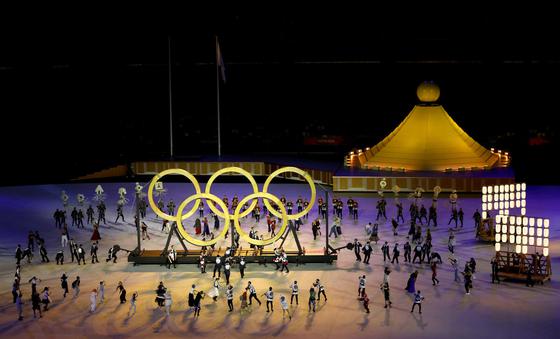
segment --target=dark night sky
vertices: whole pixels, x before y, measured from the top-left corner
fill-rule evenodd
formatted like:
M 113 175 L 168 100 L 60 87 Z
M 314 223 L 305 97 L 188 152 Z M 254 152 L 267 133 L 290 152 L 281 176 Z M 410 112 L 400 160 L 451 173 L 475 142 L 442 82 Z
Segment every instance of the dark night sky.
M 226 68 L 227 83 L 222 88 L 223 148 L 225 154 L 292 152 L 326 152 L 325 157 L 336 160 L 353 147 L 371 146 L 388 134 L 406 115 L 416 102 L 415 89 L 422 80 L 435 80 L 442 88 L 441 102 L 454 119 L 474 138 L 487 147 L 511 150 L 518 175 L 536 182 L 556 180 L 552 171 L 537 172 L 531 168 L 557 150 L 557 127 L 552 117 L 558 114 L 560 55 L 555 20 L 545 12 L 508 14 L 475 10 L 460 18 L 458 9 L 447 15 L 434 14 L 366 12 L 357 10 L 347 15 L 333 11 L 327 14 L 304 14 L 299 11 L 264 11 L 256 16 L 240 10 L 223 13 L 186 11 L 184 16 L 175 14 L 159 26 L 162 16 L 98 17 L 94 19 L 79 17 L 25 21 L 1 32 L 0 79 L 3 154 L 6 161 L 34 167 L 17 171 L 15 182 L 24 182 L 29 177 L 42 182 L 61 180 L 129 160 L 164 158 L 168 156 L 168 35 L 172 41 L 175 152 L 179 158 L 216 153 L 216 118 L 214 33 L 219 35 Z M 303 135 L 318 136 L 323 134 L 344 136 L 344 144 L 336 147 L 303 146 Z M 548 145 L 529 146 L 529 139 L 543 132 Z M 2 175 L 13 170 L 3 165 Z M 39 167 L 41 174 L 32 174 Z

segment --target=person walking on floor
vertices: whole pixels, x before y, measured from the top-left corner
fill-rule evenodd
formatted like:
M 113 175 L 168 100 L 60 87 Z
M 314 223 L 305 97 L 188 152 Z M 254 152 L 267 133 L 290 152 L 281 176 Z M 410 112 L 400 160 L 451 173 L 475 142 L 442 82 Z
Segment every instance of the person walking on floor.
M 64 272 L 63 274 L 60 279 L 61 279 L 61 287 L 63 290 L 64 292 L 63 297 L 64 299 L 69 292 L 68 289 L 68 284 L 67 280 L 68 278 Z
M 286 299 L 284 295 L 283 294 L 280 298 L 280 302 L 282 310 L 282 315 L 284 319 L 287 312 L 290 321 L 292 317 L 289 311 L 289 306 Z
M 312 307 L 314 313 L 316 310 L 316 303 L 315 290 L 312 286 L 309 291 L 309 299 L 308 303 L 309 311 L 307 312 L 310 312 Z
M 23 305 L 24 305 L 22 293 L 23 292 L 19 291 L 16 298 L 16 308 L 18 315 L 18 321 L 22 321 L 23 319 Z M 40 308 L 39 311 L 40 313 Z M 35 310 L 34 313 L 35 315 Z
M 385 304 L 384 303 L 384 308 L 388 308 L 387 307 L 391 308 L 392 303 L 390 299 L 390 292 L 389 283 L 387 282 L 385 282 L 381 284 L 381 290 L 383 291 Z
M 36 293 L 32 295 L 32 308 L 34 316 L 35 319 L 36 317 L 36 313 L 38 310 L 39 316 L 39 318 L 42 318 L 41 303 L 41 299 L 38 293 Z
M 321 283 L 319 279 L 316 279 L 315 283 L 313 285 L 318 291 L 317 297 L 317 301 L 321 301 L 320 300 L 321 293 L 324 297 L 326 303 L 327 300 L 327 297 L 325 293 L 325 289 L 323 284 Z
M 136 304 L 138 296 L 138 292 L 135 291 L 132 296 L 130 303 L 130 307 L 128 312 L 128 316 L 130 317 L 136 313 Z
M 296 303 L 296 307 L 298 304 L 298 300 L 299 288 L 296 280 L 295 282 L 294 280 L 293 284 L 290 285 L 290 288 L 292 292 L 291 295 L 291 300 L 290 304 L 293 304 L 294 297 L 295 295 Z
M 356 261 L 361 261 L 361 254 L 360 256 L 362 246 L 358 239 L 354 239 L 353 248 L 354 248 L 354 252 L 356 257 Z
M 272 290 L 272 287 L 269 287 L 269 290 L 264 294 L 263 294 L 266 298 L 267 302 L 266 304 L 267 308 L 267 312 L 269 312 L 269 304 L 270 306 L 270 311 L 274 312 L 273 311 L 273 298 L 274 294 Z
M 231 285 L 229 285 L 226 291 L 226 297 L 229 310 L 229 312 L 232 312 L 233 310 L 233 286 Z
M 94 313 L 96 309 L 97 301 L 97 296 L 98 296 L 96 288 L 95 290 L 94 288 L 90 294 L 90 313 Z
M 382 249 L 384 263 L 388 258 L 389 262 L 391 259 L 389 252 L 389 246 L 387 241 L 385 241 L 385 242 L 381 249 Z
M 431 263 L 432 277 L 433 286 L 439 285 L 439 279 L 437 279 L 437 265 L 436 261 L 432 261 Z
M 254 298 L 259 304 L 260 307 L 261 303 L 257 296 L 256 290 L 253 284 L 249 281 L 247 286 L 246 288 L 249 292 L 249 305 L 252 305 L 252 299 Z
M 359 283 L 358 294 L 358 298 L 361 298 L 363 294 L 365 291 L 366 280 L 366 276 L 364 275 L 360 277 L 359 278 Z
M 492 258 L 491 260 L 492 278 L 492 283 L 493 285 L 496 280 L 499 285 L 500 281 L 498 274 L 499 267 L 496 258 Z
M 364 246 L 362 250 L 364 254 L 364 259 L 363 263 L 368 264 L 369 266 L 369 262 L 371 254 L 373 250 L 373 249 L 371 246 L 369 240 Z
M 369 304 L 370 300 L 366 292 L 364 291 L 362 298 L 363 305 L 366 311 L 366 313 L 370 313 Z
M 167 290 L 164 295 L 165 297 L 165 303 L 166 315 L 167 317 L 170 316 L 170 311 L 172 304 L 172 298 L 171 294 L 169 290 Z
M 79 294 L 80 290 L 79 285 L 80 287 L 80 277 L 78 276 L 75 278 L 77 279 L 72 282 L 72 287 L 74 291 L 73 299 L 74 298 L 76 298 Z
M 397 264 L 399 264 L 399 258 L 400 252 L 398 248 L 398 243 L 395 243 L 393 250 L 393 257 L 391 261 L 391 263 L 394 263 L 396 259 Z
M 423 313 L 422 312 L 421 307 L 422 301 L 423 303 L 424 298 L 421 294 L 421 291 L 419 290 L 415 293 L 414 298 L 414 300 L 411 311 L 409 312 L 413 313 L 415 306 L 418 305 L 419 310 L 419 314 Z

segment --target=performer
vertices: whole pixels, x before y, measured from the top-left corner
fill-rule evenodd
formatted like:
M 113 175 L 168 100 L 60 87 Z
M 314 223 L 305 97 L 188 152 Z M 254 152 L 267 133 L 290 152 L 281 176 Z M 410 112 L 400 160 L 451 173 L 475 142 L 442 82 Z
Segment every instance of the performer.
M 303 203 L 303 206 L 304 210 L 307 209 L 308 205 L 309 207 L 309 203 L 306 198 Z M 308 218 L 308 213 L 304 214 L 303 218 L 307 220 Z
M 439 285 L 439 279 L 437 279 L 437 263 L 434 261 L 431 263 L 432 277 L 433 286 Z
M 230 273 L 231 266 L 229 262 L 230 261 L 226 261 L 226 262 L 224 266 L 224 271 L 226 278 L 226 285 L 229 285 Z
M 389 307 L 390 309 L 392 304 L 392 303 L 390 299 L 390 292 L 389 283 L 385 282 L 381 284 L 381 290 L 383 291 L 385 304 L 384 307 L 385 308 Z
M 318 289 L 317 300 L 320 301 L 320 297 L 322 293 L 323 295 L 326 303 L 327 299 L 327 297 L 326 297 L 324 285 L 321 283 L 319 279 L 316 279 L 315 284 L 314 282 L 313 286 Z
M 122 205 L 118 205 L 117 210 L 117 217 L 115 221 L 116 224 L 117 222 L 120 216 L 121 219 L 122 217 L 122 221 L 125 222 L 123 211 L 123 207 Z
M 42 280 L 34 276 L 27 282 L 31 283 L 32 293 L 32 294 L 37 293 L 37 282 L 39 282 Z
M 263 294 L 266 298 L 267 302 L 266 303 L 267 308 L 267 312 L 273 311 L 273 302 L 274 292 L 272 291 L 272 287 L 269 287 L 269 290 Z M 270 306 L 270 311 L 269 308 L 269 304 Z
M 220 224 L 219 219 L 217 215 L 218 214 L 213 214 L 214 222 L 214 229 L 217 230 L 219 229 Z
M 356 257 L 356 261 L 361 261 L 361 256 L 360 254 L 362 246 L 360 242 L 359 242 L 357 238 L 355 238 L 354 241 L 353 245 L 354 251 Z
M 399 219 L 403 221 L 401 222 L 404 223 L 403 211 L 403 207 L 401 202 L 400 202 L 396 204 L 396 206 L 398 210 L 396 220 L 399 221 Z
M 99 224 L 95 223 L 93 226 L 93 233 L 90 239 L 90 240 L 95 241 L 97 241 L 101 239 L 101 237 L 99 231 Z
M 175 209 L 175 204 L 173 200 L 171 199 L 167 205 L 168 214 L 172 216 L 174 215 Z
M 205 298 L 204 297 L 204 292 L 200 291 L 196 294 L 196 296 L 194 300 L 195 307 L 194 316 L 198 316 L 200 315 L 201 305 L 201 299 Z
M 358 201 L 354 201 L 352 205 L 352 212 L 353 218 L 354 220 L 358 220 L 358 208 L 359 206 Z
M 293 303 L 294 295 L 296 300 L 296 305 L 298 305 L 298 300 L 299 288 L 297 282 L 298 281 L 294 281 L 294 283 L 290 285 L 290 288 L 292 292 L 291 295 L 291 300 L 290 304 L 294 304 Z
M 83 228 L 84 228 L 83 219 L 84 219 L 84 215 L 82 209 L 80 209 L 77 214 L 77 226 Z
M 395 243 L 393 250 L 393 260 L 392 258 L 391 263 L 394 263 L 395 259 L 398 265 L 399 263 L 399 258 L 400 252 L 398 248 L 398 243 Z
M 455 242 L 455 238 L 454 233 L 451 229 L 450 231 L 448 241 L 448 247 L 449 251 L 453 254 L 454 252 Z
M 39 246 L 39 250 L 41 257 L 41 262 L 50 262 L 49 258 L 47 256 L 47 252 L 45 247 L 44 244 L 40 244 Z
M 360 299 L 362 296 L 364 292 L 365 294 L 366 277 L 364 274 L 363 276 L 359 277 L 359 281 L 358 296 Z
M 499 285 L 500 281 L 498 274 L 499 268 L 497 260 L 494 258 L 492 258 L 491 261 L 492 279 L 492 283 L 493 285 L 496 280 Z
M 78 275 L 75 280 L 72 283 L 72 287 L 74 291 L 73 299 L 74 298 L 75 298 L 79 295 L 80 289 L 80 278 Z
M 39 313 L 39 318 L 42 318 L 42 313 L 40 305 L 41 303 L 41 299 L 38 293 L 36 293 L 32 295 L 32 308 L 34 316 L 35 319 L 36 317 L 36 311 L 40 312 Z M 20 294 L 21 296 L 21 291 Z
M 415 306 L 418 305 L 420 315 L 422 313 L 421 309 L 421 305 L 424 299 L 425 298 L 421 295 L 421 291 L 418 291 L 414 296 L 414 300 L 411 311 L 409 312 L 413 313 Z
M 373 250 L 373 249 L 371 246 L 369 240 L 364 246 L 362 250 L 364 254 L 364 259 L 363 263 L 368 264 L 369 266 L 369 262 L 371 254 Z
M 97 290 L 95 289 L 93 289 L 90 294 L 90 313 L 94 313 L 96 309 L 97 301 Z
M 309 298 L 308 305 L 309 309 L 308 312 L 312 311 L 311 310 L 311 307 L 313 307 L 313 312 L 317 311 L 316 310 L 315 290 L 312 286 L 309 291 Z
M 280 303 L 282 308 L 282 312 L 283 318 L 285 318 L 285 314 L 287 313 L 290 320 L 291 320 L 291 316 L 289 310 L 289 306 L 284 295 L 281 295 L 280 299 Z
M 459 218 L 458 213 L 456 209 L 452 209 L 452 214 L 450 219 L 449 220 L 448 224 L 449 226 L 452 221 L 456 222 L 455 223 L 455 228 L 457 228 L 458 218 Z
M 171 294 L 169 290 L 167 290 L 164 295 L 165 299 L 165 302 L 166 316 L 170 316 L 170 311 L 172 304 L 172 298 Z
M 105 286 L 104 281 L 100 281 L 98 290 L 100 303 L 103 303 L 104 301 L 104 290 Z
M 162 281 L 160 281 L 160 282 L 156 289 L 156 298 L 155 300 L 159 307 L 161 307 L 165 306 L 165 294 L 167 290 Z
M 50 296 L 49 288 L 45 286 L 42 292 L 43 293 L 42 298 L 42 303 L 44 304 L 43 311 L 48 311 L 48 306 L 52 301 L 51 297 Z
M 230 312 L 234 311 L 233 310 L 233 287 L 232 285 L 228 285 L 228 287 L 226 291 L 226 295 L 229 311 Z
M 460 283 L 461 281 L 460 277 L 459 276 L 459 267 L 458 260 L 455 258 L 449 258 L 451 264 L 453 269 L 454 269 L 454 281 Z
M 389 252 L 389 246 L 387 241 L 385 241 L 385 242 L 381 249 L 382 249 L 384 263 L 388 258 L 388 260 L 392 260 L 391 259 Z
M 423 219 L 428 223 L 427 215 L 427 211 L 424 205 L 422 204 L 420 209 L 419 216 L 419 220 L 421 225 L 423 225 L 422 220 Z
M 372 228 L 371 231 L 371 235 L 369 238 L 370 241 L 374 241 L 376 245 L 379 240 L 378 231 L 378 223 L 374 223 Z
M 462 209 L 463 208 L 459 208 L 459 212 L 458 210 L 457 214 L 461 227 L 460 225 L 461 229 L 463 226 L 464 213 Z
M 239 267 L 241 278 L 242 280 L 244 277 L 244 272 L 246 267 L 246 263 L 244 257 L 241 257 L 240 261 L 239 262 Z
M 303 211 L 303 200 L 301 196 L 301 194 L 296 201 L 297 208 L 297 212 L 300 213 Z
M 206 273 L 206 259 L 205 255 L 201 254 L 199 258 L 199 268 L 200 266 L 201 273 Z
M 478 230 L 480 227 L 482 218 L 480 213 L 478 209 L 477 208 L 473 215 L 473 217 L 475 225 L 475 229 Z
M 76 207 L 74 207 L 71 213 L 72 225 L 70 226 L 74 226 L 78 223 L 77 221 L 77 217 L 78 213 L 76 209 Z
M 64 272 L 63 274 L 60 279 L 61 279 L 61 288 L 64 290 L 63 297 L 64 299 L 69 292 L 68 289 L 68 284 L 67 280 L 68 278 Z
M 393 234 L 395 236 L 397 236 L 398 235 L 397 230 L 398 226 L 399 226 L 397 221 L 394 219 L 392 219 L 391 224 L 392 224 Z
M 369 304 L 370 300 L 366 292 L 364 291 L 362 298 L 364 309 L 365 307 L 366 313 L 370 313 Z
M 407 282 L 407 285 L 405 289 L 406 290 L 410 293 L 415 293 L 415 283 L 418 275 L 418 271 L 417 270 L 412 273 L 411 273 L 409 278 Z
M 214 278 L 213 287 L 209 293 L 207 294 L 212 297 L 213 301 L 216 302 L 218 297 L 219 297 L 219 286 L 220 288 L 219 282 L 219 278 Z
M 132 296 L 131 300 L 131 304 L 128 313 L 128 317 L 130 317 L 136 313 L 136 304 L 138 297 L 138 292 L 135 291 Z
M 191 287 L 191 290 L 189 291 L 188 300 L 188 305 L 191 309 L 194 308 L 194 299 L 197 292 L 196 289 L 195 291 L 196 286 L 194 283 Z
M 261 303 L 257 296 L 256 290 L 254 286 L 252 284 L 250 280 L 247 285 L 246 290 L 249 290 L 250 295 L 249 296 L 249 305 L 252 305 L 252 299 L 255 298 L 255 299 L 259 304 L 260 307 Z
M 415 246 L 414 251 L 414 256 L 412 262 L 413 263 L 415 263 L 416 259 L 418 258 L 420 265 L 422 262 L 422 246 L 419 241 Z
M 64 254 L 63 250 L 59 250 L 56 255 L 55 257 L 57 265 L 59 265 L 57 264 L 63 265 L 64 259 Z
M 85 251 L 82 246 L 82 244 L 80 244 L 77 250 L 78 256 L 78 263 L 80 266 L 80 261 L 82 261 L 85 266 Z
M 119 281 L 117 286 L 116 291 L 119 291 L 119 295 L 120 301 L 121 304 L 126 303 L 126 289 L 125 289 L 123 284 L 122 281 Z
M 203 218 L 204 214 L 204 204 L 202 200 L 200 200 L 198 207 L 199 214 L 199 218 Z
M 203 236 L 210 235 L 210 232 L 208 220 L 206 217 L 204 217 L 202 222 L 204 226 L 203 225 L 203 230 L 202 234 Z
M 428 225 L 429 227 L 432 221 L 433 221 L 435 227 L 437 227 L 437 212 L 436 208 L 434 204 L 431 205 L 429 209 L 429 214 Z
M 103 201 L 102 201 L 97 205 L 98 213 L 98 218 L 97 222 L 99 225 L 102 219 L 103 221 L 103 223 L 106 224 L 105 215 L 106 206 L 105 205 Z
M 217 270 L 218 272 L 218 280 L 221 276 L 221 274 L 222 260 L 220 256 L 221 255 L 217 255 L 215 261 L 215 263 L 213 273 L 213 278 L 215 278 L 216 272 Z
M 148 228 L 147 224 L 143 221 L 141 223 L 142 241 L 143 240 L 147 239 L 150 240 L 150 237 L 148 233 Z
M 166 268 L 170 269 L 172 264 L 174 268 L 176 268 L 177 252 L 174 247 L 174 245 L 171 245 L 171 249 L 168 251 L 167 260 L 168 267 Z

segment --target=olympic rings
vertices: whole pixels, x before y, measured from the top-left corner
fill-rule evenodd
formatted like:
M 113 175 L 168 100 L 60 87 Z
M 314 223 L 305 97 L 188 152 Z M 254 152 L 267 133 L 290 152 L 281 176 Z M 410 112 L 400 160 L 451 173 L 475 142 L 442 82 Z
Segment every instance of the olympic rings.
M 274 237 L 267 239 L 259 240 L 261 239 L 253 239 L 249 237 L 247 233 L 242 230 L 239 222 L 239 218 L 234 218 L 234 224 L 237 231 L 246 241 L 253 245 L 262 246 L 274 243 L 276 241 L 283 235 L 288 224 L 288 220 L 285 206 L 281 202 L 277 197 L 269 193 L 263 192 L 258 192 L 249 195 L 243 198 L 239 204 L 234 212 L 234 215 L 238 215 L 239 212 L 244 203 L 249 200 L 255 198 L 266 198 L 262 200 L 266 202 L 266 199 L 270 199 L 280 207 L 281 213 L 282 225 L 277 233 Z
M 243 169 L 238 167 L 228 167 L 217 171 L 211 176 L 206 185 L 205 193 L 211 194 L 210 190 L 213 183 L 215 179 L 224 173 L 232 172 L 240 174 L 244 176 L 248 179 L 252 186 L 254 194 L 259 192 L 257 184 L 254 178 L 250 173 Z M 259 200 L 255 199 L 247 210 L 238 215 L 237 218 L 241 218 L 244 217 L 250 213 L 256 205 Z M 215 207 L 212 203 L 208 203 L 209 208 L 216 214 L 224 219 L 224 215 L 218 210 Z
M 296 167 L 283 167 L 273 172 L 266 180 L 263 187 L 263 193 L 267 193 L 268 187 L 273 179 L 278 175 L 283 173 L 290 172 L 296 173 L 302 176 L 309 184 L 311 191 L 311 196 L 309 205 L 301 212 L 294 215 L 288 215 L 288 220 L 296 220 L 302 217 L 308 213 L 312 208 L 316 198 L 316 190 L 315 185 L 310 175 L 306 172 Z M 267 207 L 270 212 L 277 217 L 280 217 L 279 213 L 273 208 L 267 200 L 264 200 L 264 203 Z
M 148 188 L 148 197 L 149 203 L 152 208 L 156 214 L 163 219 L 171 221 L 177 221 L 179 217 L 172 216 L 165 213 L 161 211 L 153 199 L 153 190 L 156 183 L 163 177 L 170 174 L 175 174 L 182 175 L 188 178 L 192 183 L 194 187 L 197 194 L 201 194 L 200 186 L 197 180 L 192 174 L 185 170 L 176 168 L 177 169 L 171 169 L 165 170 L 155 175 L 151 181 Z M 182 221 L 195 213 L 198 207 L 199 200 L 197 200 L 192 209 L 188 213 L 181 217 Z
M 272 244 L 282 237 L 288 225 L 288 220 L 295 220 L 307 214 L 313 207 L 316 197 L 316 189 L 313 180 L 307 172 L 295 167 L 283 167 L 273 172 L 265 181 L 262 192 L 258 192 L 258 186 L 253 176 L 244 169 L 236 167 L 226 167 L 214 173 L 206 184 L 205 193 L 202 193 L 200 186 L 194 175 L 183 169 L 169 169 L 156 174 L 149 184 L 148 191 L 148 201 L 154 212 L 162 219 L 177 223 L 177 227 L 180 233 L 189 243 L 199 246 L 208 246 L 214 244 L 226 234 L 230 226 L 230 220 L 234 220 L 234 225 L 240 236 L 250 244 L 261 246 Z M 308 182 L 311 189 L 311 198 L 307 207 L 301 212 L 294 215 L 287 215 L 286 208 L 276 196 L 267 192 L 268 188 L 274 177 L 287 172 L 291 172 L 299 174 Z M 178 207 L 177 216 L 168 215 L 159 209 L 153 197 L 153 191 L 156 183 L 163 177 L 170 174 L 176 174 L 184 176 L 192 182 L 196 193 L 185 199 Z M 241 200 L 235 210 L 233 215 L 230 214 L 228 208 L 220 198 L 210 192 L 214 180 L 221 175 L 228 172 L 233 172 L 243 175 L 249 180 L 254 192 Z M 277 234 L 273 238 L 263 240 L 250 238 L 246 232 L 241 229 L 240 220 L 252 211 L 258 202 L 258 198 L 262 198 L 270 213 L 281 219 L 282 224 Z M 211 200 L 206 203 L 215 214 L 225 219 L 224 228 L 214 239 L 203 241 L 195 238 L 187 233 L 182 221 L 193 215 L 198 210 L 200 199 Z M 250 199 L 254 199 L 248 209 L 240 213 L 241 209 Z M 268 200 L 272 200 L 280 209 L 280 213 L 272 208 Z M 193 207 L 185 215 L 183 212 L 187 205 L 194 201 Z M 218 204 L 222 211 L 217 209 L 214 203 Z
M 229 224 L 230 216 L 228 209 L 223 201 L 216 196 L 211 194 L 205 193 L 199 193 L 190 196 L 181 203 L 178 208 L 177 215 L 181 215 L 185 207 L 192 201 L 196 199 L 203 198 L 212 200 L 218 204 L 222 208 L 225 213 L 224 220 L 225 218 L 224 226 L 222 230 L 218 236 L 212 239 L 205 241 L 200 240 L 193 237 L 188 234 L 182 224 L 182 218 L 177 218 L 178 229 L 181 234 L 186 240 L 192 244 L 200 246 L 209 246 L 216 243 L 220 238 L 224 237 L 229 228 Z M 198 207 L 198 204 L 194 203 L 195 207 Z

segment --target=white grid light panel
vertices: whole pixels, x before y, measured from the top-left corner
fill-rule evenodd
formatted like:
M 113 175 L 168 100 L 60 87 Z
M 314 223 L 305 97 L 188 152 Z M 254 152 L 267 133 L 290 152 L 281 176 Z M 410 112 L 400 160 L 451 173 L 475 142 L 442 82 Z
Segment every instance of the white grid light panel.
M 511 252 L 527 254 L 535 254 L 537 251 L 545 256 L 549 256 L 549 243 L 550 223 L 549 219 L 537 217 L 506 215 L 495 215 L 495 251 L 505 250 Z
M 503 215 L 508 216 L 510 213 L 515 214 L 526 215 L 526 200 L 527 196 L 525 183 L 517 183 L 517 184 L 482 186 L 482 218 L 487 219 L 489 211 L 491 216 L 498 215 Z

